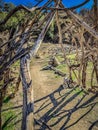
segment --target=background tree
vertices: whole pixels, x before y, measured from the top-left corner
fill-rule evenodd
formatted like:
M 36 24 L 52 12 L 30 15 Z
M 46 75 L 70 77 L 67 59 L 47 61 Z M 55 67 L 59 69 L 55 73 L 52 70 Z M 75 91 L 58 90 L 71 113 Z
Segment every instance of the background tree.
M 9 12 L 16 7 L 15 6 L 13 3 L 4 3 L 4 10 L 5 12 Z

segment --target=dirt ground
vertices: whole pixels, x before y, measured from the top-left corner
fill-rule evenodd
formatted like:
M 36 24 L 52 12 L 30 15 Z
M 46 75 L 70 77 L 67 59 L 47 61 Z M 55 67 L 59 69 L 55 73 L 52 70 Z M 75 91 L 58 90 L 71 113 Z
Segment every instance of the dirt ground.
M 62 77 L 56 75 L 53 71 L 47 70 L 42 70 L 43 67 L 47 65 L 49 59 L 49 55 L 53 55 L 47 51 L 58 45 L 53 45 L 43 44 L 39 52 L 38 51 L 39 57 L 40 58 L 34 58 L 32 62 L 31 63 L 31 72 L 32 80 L 34 91 L 34 101 L 35 99 L 34 107 L 35 125 L 35 130 L 98 130 L 98 94 L 87 94 L 80 89 L 76 87 L 71 89 L 65 88 L 62 85 L 63 81 Z M 9 111 L 8 115 L 13 117 L 8 123 L 10 124 L 11 122 L 15 124 L 15 128 L 12 129 L 12 125 L 9 129 L 3 129 L 6 130 L 20 130 L 21 124 L 22 97 L 22 88 L 20 85 L 20 88 L 18 92 L 12 102 L 14 103 L 15 107 L 8 107 L 10 108 L 5 110 L 5 115 L 8 110 L 10 110 Z M 16 112 L 11 114 L 12 110 Z
M 95 94 L 87 94 L 83 92 L 83 90 L 76 88 L 70 89 L 66 89 L 62 86 L 63 80 L 63 78 L 61 77 L 56 77 L 56 75 L 52 72 L 48 70 L 49 71 L 42 71 L 42 67 L 44 66 L 45 62 L 44 58 L 46 58 L 47 52 L 46 46 L 43 46 L 39 54 L 42 56 L 38 59 L 34 60 L 33 64 L 31 66 L 31 71 L 33 84 L 34 90 L 34 96 L 35 102 L 34 109 L 35 119 L 38 121 L 36 122 L 35 123 L 35 130 L 49 130 L 47 129 L 56 130 L 98 130 L 98 94 L 94 95 Z

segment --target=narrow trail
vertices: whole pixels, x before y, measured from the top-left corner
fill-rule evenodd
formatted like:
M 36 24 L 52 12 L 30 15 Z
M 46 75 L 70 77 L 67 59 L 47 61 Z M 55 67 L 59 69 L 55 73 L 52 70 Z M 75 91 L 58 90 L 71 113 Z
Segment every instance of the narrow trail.
M 57 90 L 57 87 L 62 83 L 62 79 L 59 83 L 56 83 L 56 81 L 53 81 L 53 78 L 54 74 L 40 70 L 42 69 L 42 65 L 39 64 L 41 63 L 34 63 L 34 64 L 31 68 L 31 73 L 32 79 L 34 90 L 34 99 L 37 99 L 35 100 L 42 98 L 42 97 L 47 95 L 54 91 L 56 88 Z
M 55 78 L 55 74 L 53 72 L 47 71 L 43 71 L 41 70 L 43 65 L 43 60 L 39 59 L 38 59 L 36 60 L 35 60 L 33 65 L 31 65 L 31 73 L 34 91 L 34 98 L 35 102 L 34 109 L 35 118 L 40 122 L 41 126 L 37 124 L 35 126 L 35 130 L 48 130 L 49 128 L 43 123 L 41 122 L 45 122 L 51 129 L 52 130 L 80 130 L 98 130 L 98 123 L 92 128 L 94 129 L 89 129 L 92 124 L 97 120 L 98 114 L 98 104 L 94 103 L 95 102 L 98 100 L 98 95 L 92 95 L 94 94 L 89 95 L 85 95 L 81 90 L 75 89 L 64 89 L 61 85 L 63 81 L 62 80 L 64 79 L 60 78 Z
M 45 95 L 48 91 L 48 86 L 47 88 L 46 82 L 48 79 L 45 74 L 41 71 L 41 67 L 38 63 L 37 65 L 32 66 L 32 80 L 35 92 L 34 93 L 36 94 L 39 93 L 36 98 L 38 99 L 41 98 L 41 95 L 45 96 Z M 35 79 L 36 79 L 36 80 L 35 81 Z M 35 96 L 36 96 L 37 95 L 35 95 Z

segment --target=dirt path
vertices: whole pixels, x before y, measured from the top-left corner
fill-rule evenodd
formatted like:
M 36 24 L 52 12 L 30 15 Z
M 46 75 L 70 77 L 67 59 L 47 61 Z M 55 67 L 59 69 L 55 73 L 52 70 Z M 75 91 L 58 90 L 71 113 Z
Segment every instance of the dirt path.
M 87 95 L 79 89 L 78 88 L 72 89 L 65 89 L 61 86 L 62 80 L 62 78 L 56 78 L 54 73 L 49 71 L 41 71 L 43 65 L 43 61 L 37 59 L 31 67 L 31 71 L 33 83 L 34 91 L 35 107 L 34 105 L 35 111 L 35 117 L 40 124 L 41 125 L 36 124 L 35 126 L 35 130 L 49 130 L 47 129 L 56 130 L 98 130 L 98 122 L 94 125 L 93 129 L 90 128 L 93 124 L 98 118 L 98 104 L 96 103 L 95 103 L 98 99 L 98 95 L 92 95 L 94 94 Z
M 47 45 L 43 46 L 40 52 L 41 58 L 37 59 L 33 59 L 35 60 L 31 63 L 31 73 L 34 91 L 34 101 L 35 99 L 34 107 L 34 111 L 35 119 L 40 123 L 35 123 L 35 130 L 98 130 L 98 94 L 94 95 L 95 94 L 85 94 L 81 89 L 77 88 L 70 89 L 66 89 L 61 85 L 63 81 L 63 78 L 58 76 L 51 71 L 50 70 L 44 71 L 41 70 L 46 63 L 47 61 L 48 52 L 46 49 Z M 22 107 L 21 107 L 23 99 L 21 98 L 23 97 L 22 92 L 22 86 L 21 84 L 19 91 L 13 100 L 10 104 L 5 104 L 8 109 L 3 113 L 3 116 L 6 117 L 6 121 L 7 120 L 11 118 L 8 123 L 9 123 L 8 130 L 20 130 L 21 126 L 22 111 Z M 53 44 L 52 47 L 53 49 Z
M 62 83 L 62 79 L 61 81 L 60 79 L 58 84 L 56 81 L 53 81 L 54 77 L 54 74 L 53 73 L 48 71 L 48 72 L 40 70 L 42 69 L 42 65 L 40 63 L 42 62 L 36 62 L 31 68 L 32 80 L 34 88 L 34 99 L 37 99 L 35 100 L 42 98 L 42 96 L 45 96 L 49 94 L 56 89 L 57 89 L 57 85 L 58 86 Z

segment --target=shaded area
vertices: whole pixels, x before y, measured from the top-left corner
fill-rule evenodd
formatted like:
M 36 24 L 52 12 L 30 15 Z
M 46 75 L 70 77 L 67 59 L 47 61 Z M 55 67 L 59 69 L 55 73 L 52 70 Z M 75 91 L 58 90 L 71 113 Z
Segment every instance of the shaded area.
M 97 113 L 97 111 L 96 114 L 95 120 L 90 119 L 89 121 L 86 117 L 89 115 L 93 116 L 92 115 L 91 111 L 95 111 L 97 110 L 93 108 L 97 108 L 98 104 L 98 94 L 92 94 L 88 95 L 82 90 L 81 90 L 77 87 L 76 87 L 72 89 L 66 89 L 61 85 L 60 87 L 48 95 L 40 99 L 36 100 L 34 105 L 35 109 L 35 113 L 34 111 L 35 116 L 34 121 L 35 119 L 35 130 L 38 129 L 42 130 L 49 129 L 49 130 L 54 129 L 67 130 L 67 129 L 71 130 L 75 126 L 76 128 L 79 127 L 79 122 L 84 123 L 82 122 L 87 120 L 87 123 L 89 124 L 83 124 L 85 128 L 85 125 L 88 125 L 88 130 L 97 130 L 98 126 Z M 10 124 L 12 125 L 16 125 L 21 122 L 21 121 L 20 117 L 19 119 L 17 118 L 21 113 L 22 112 L 17 113 L 17 114 L 9 116 L 9 117 L 4 123 L 2 127 L 3 129 L 10 126 Z M 13 107 L 12 107 L 2 110 L 2 112 L 11 111 L 9 110 L 17 111 L 23 106 L 21 105 Z M 92 129 L 95 128 L 97 129 Z M 84 129 L 86 130 L 86 128 Z
M 10 116 L 6 117 L 7 118 L 3 124 L 2 126 L 2 130 L 9 129 L 7 130 L 14 129 L 16 130 L 18 127 L 17 125 L 21 126 L 20 125 L 19 123 L 21 123 L 21 116 L 20 118 L 21 112 L 17 112 L 16 115 L 14 112 L 12 115 L 10 110 Z M 7 111 L 6 114 L 8 114 Z
M 91 125 L 88 121 L 87 115 L 88 116 L 92 112 L 97 105 L 98 104 L 97 100 L 98 98 L 98 94 L 94 94 L 88 95 L 77 87 L 72 89 L 64 89 L 63 86 L 60 86 L 59 88 L 50 94 L 36 101 L 35 102 L 35 117 L 40 124 L 40 125 L 37 123 L 35 123 L 35 129 L 42 129 L 40 130 L 50 129 L 50 128 L 53 129 L 65 130 L 67 129 L 71 130 L 73 126 L 75 126 L 79 128 L 79 122 L 83 123 L 85 120 L 87 123 L 88 124 L 84 124 L 85 129 L 86 130 L 86 128 L 88 126 L 88 129 L 93 127 L 93 123 L 91 127 L 89 126 Z M 98 116 L 97 114 L 95 118 Z M 48 129 L 47 124 L 49 127 Z M 94 122 L 93 120 L 92 122 Z M 46 123 L 47 125 L 45 125 Z M 87 125 L 86 127 L 85 126 L 86 125 Z
M 97 126 L 98 128 L 98 120 L 96 120 L 96 121 L 92 123 L 92 124 L 89 128 L 89 130 L 93 130 L 94 126 Z

